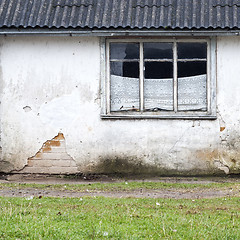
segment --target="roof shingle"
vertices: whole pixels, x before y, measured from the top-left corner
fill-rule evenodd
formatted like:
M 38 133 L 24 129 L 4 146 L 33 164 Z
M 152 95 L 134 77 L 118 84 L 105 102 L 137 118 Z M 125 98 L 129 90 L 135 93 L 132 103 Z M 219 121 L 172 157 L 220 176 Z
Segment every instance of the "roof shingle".
M 240 29 L 240 0 L 0 0 L 0 27 L 16 27 L 33 28 L 37 27 L 58 28 L 105 28 L 125 28 L 140 29 L 144 28 L 163 29 Z

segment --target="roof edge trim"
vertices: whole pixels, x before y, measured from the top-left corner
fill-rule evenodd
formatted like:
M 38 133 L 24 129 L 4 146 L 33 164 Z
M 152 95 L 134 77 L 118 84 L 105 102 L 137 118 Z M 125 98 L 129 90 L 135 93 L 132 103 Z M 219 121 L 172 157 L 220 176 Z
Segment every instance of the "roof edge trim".
M 174 37 L 175 36 L 240 36 L 240 29 L 238 30 L 183 30 L 144 30 L 77 30 L 61 29 L 63 30 L 57 29 L 52 30 L 50 29 L 12 29 L 2 28 L 0 31 L 0 35 L 6 35 L 4 36 L 11 35 L 47 35 L 70 36 L 87 36 L 110 37 L 123 37 L 136 36 L 140 37 L 155 36 L 161 37 L 168 36 Z

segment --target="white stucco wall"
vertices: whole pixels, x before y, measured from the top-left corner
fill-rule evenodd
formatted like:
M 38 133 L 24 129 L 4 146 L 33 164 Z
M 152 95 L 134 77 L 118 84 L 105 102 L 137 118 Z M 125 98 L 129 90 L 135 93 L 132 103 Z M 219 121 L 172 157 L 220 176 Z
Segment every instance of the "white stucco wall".
M 1 133 L 2 157 L 0 163 L 0 172 L 18 171 L 25 168 L 28 164 L 28 159 L 36 155 L 45 142 L 52 139 L 60 133 L 64 134 L 66 145 L 66 151 L 70 158 L 75 161 L 78 172 L 109 173 L 119 172 L 126 173 L 183 174 L 203 174 L 240 172 L 240 137 L 240 116 L 239 112 L 240 102 L 240 69 L 238 65 L 240 61 L 240 37 L 230 37 L 218 38 L 217 45 L 217 92 L 218 120 L 161 120 L 157 119 L 133 120 L 101 120 L 100 115 L 101 110 L 100 79 L 100 46 L 98 37 L 56 37 L 22 36 L 20 37 L 2 37 L 0 47 Z M 45 170 L 51 172 L 50 168 Z

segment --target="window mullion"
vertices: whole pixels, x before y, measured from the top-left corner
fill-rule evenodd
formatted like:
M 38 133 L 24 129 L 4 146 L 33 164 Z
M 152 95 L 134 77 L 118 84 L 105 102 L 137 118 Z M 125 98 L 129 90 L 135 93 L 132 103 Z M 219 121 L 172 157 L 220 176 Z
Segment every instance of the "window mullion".
M 208 41 L 207 46 L 207 111 L 209 112 L 211 108 L 211 100 L 210 102 L 211 97 L 210 88 L 211 90 L 210 81 L 210 62 L 212 58 L 212 57 L 210 53 L 210 46 Z M 214 65 L 213 63 L 212 65 Z
M 106 64 L 107 66 L 106 71 L 107 69 L 106 73 L 107 77 L 106 88 L 106 97 L 107 95 L 106 102 L 106 106 L 107 114 L 109 114 L 111 110 L 110 103 L 111 105 L 110 100 L 111 99 L 110 92 L 110 86 L 111 82 L 110 77 L 111 79 L 110 72 L 110 49 L 109 42 L 107 42 L 106 49 L 106 54 L 107 64 Z
M 178 43 L 174 42 L 173 47 L 173 59 L 174 57 L 173 62 L 174 66 L 173 67 L 174 70 L 173 75 L 173 87 L 174 95 L 173 93 L 174 108 L 174 112 L 177 112 L 178 106 L 178 101 L 177 97 L 178 93 L 178 88 L 177 71 L 177 44 Z
M 139 72 L 140 88 L 140 111 L 143 112 L 144 108 L 144 61 L 143 57 L 144 59 L 143 52 L 143 42 L 140 42 L 140 60 L 139 65 L 140 65 L 139 69 L 140 73 Z

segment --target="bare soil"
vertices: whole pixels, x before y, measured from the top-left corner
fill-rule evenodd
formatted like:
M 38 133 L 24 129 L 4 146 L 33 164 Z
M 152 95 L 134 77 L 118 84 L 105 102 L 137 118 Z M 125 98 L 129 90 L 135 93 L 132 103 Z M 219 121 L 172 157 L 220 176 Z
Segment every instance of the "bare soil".
M 238 189 L 229 188 L 223 189 L 215 189 L 214 187 L 209 189 L 196 188 L 190 189 L 178 189 L 174 188 L 164 189 L 156 189 L 152 190 L 140 189 L 124 191 L 87 191 L 83 192 L 64 190 L 52 189 L 22 188 L 6 188 L 0 189 L 0 196 L 9 197 L 22 197 L 29 198 L 35 197 L 39 198 L 46 197 L 74 197 L 79 198 L 85 196 L 92 196 L 90 197 L 99 196 L 121 198 L 133 197 L 138 198 L 161 198 L 184 199 L 190 199 L 211 198 L 235 196 L 240 196 L 240 193 Z M 155 181 L 170 183 L 181 183 L 200 184 L 198 185 L 209 183 L 222 183 L 227 182 L 240 183 L 240 178 L 213 177 L 209 178 L 205 177 L 186 177 L 188 178 L 180 177 L 148 178 L 137 179 L 113 178 L 105 176 L 91 177 L 81 177 L 76 179 L 59 176 L 35 175 L 18 175 L 7 175 L 0 178 L 0 183 L 26 183 L 49 184 L 49 185 L 56 184 L 90 184 L 99 182 L 102 183 L 110 183 L 124 181 Z

